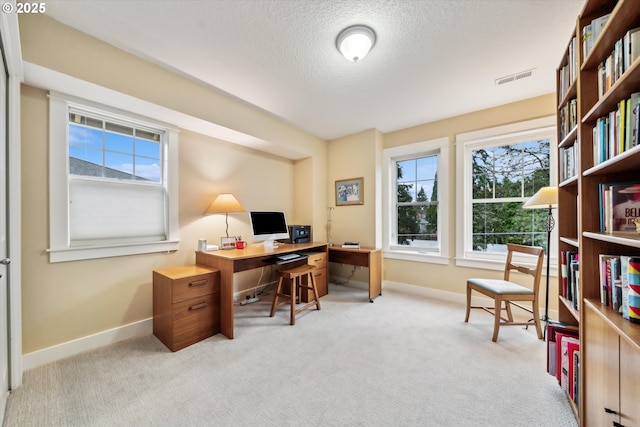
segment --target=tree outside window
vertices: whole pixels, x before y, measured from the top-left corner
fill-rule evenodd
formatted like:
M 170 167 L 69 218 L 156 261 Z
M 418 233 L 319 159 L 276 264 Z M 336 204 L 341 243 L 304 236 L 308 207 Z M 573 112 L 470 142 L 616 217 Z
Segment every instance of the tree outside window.
M 397 194 L 397 240 L 395 244 L 427 249 L 437 249 L 439 245 L 438 238 L 438 212 L 437 175 L 438 155 L 432 155 L 399 161 L 396 162 L 397 170 L 396 182 Z
M 546 247 L 547 233 L 545 223 L 547 212 L 543 210 L 524 210 L 521 205 L 540 188 L 549 185 L 550 177 L 550 139 L 542 139 L 515 144 L 486 147 L 473 150 L 471 154 L 472 166 L 472 213 L 473 235 L 472 246 L 474 251 L 487 252 L 506 252 L 506 243 L 513 243 Z

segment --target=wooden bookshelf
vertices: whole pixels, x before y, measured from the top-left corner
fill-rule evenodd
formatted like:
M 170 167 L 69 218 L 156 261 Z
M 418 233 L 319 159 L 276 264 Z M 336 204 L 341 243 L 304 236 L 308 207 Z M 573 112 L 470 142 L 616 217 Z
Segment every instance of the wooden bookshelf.
M 631 147 L 599 163 L 594 151 L 594 128 L 598 119 L 616 110 L 619 102 L 640 91 L 640 59 L 626 65 L 626 69 L 603 94 L 598 93 L 599 66 L 615 51 L 615 45 L 629 30 L 640 27 L 640 0 L 587 0 L 569 38 L 582 40 L 583 28 L 597 18 L 611 14 L 585 57 L 581 41 L 575 45 L 575 54 L 579 63 L 574 82 L 561 84 L 561 74 L 569 59 L 568 51 L 572 45 L 571 40 L 558 68 L 558 159 L 560 173 L 561 152 L 576 143 L 578 154 L 576 175 L 559 180 L 558 215 L 558 256 L 564 251 L 577 251 L 580 259 L 579 284 L 579 299 L 575 310 L 570 300 L 559 296 L 559 321 L 579 326 L 580 346 L 579 401 L 575 412 L 581 427 L 609 425 L 630 426 L 640 425 L 640 411 L 635 401 L 635 387 L 640 377 L 640 325 L 623 318 L 619 312 L 601 303 L 599 254 L 640 256 L 640 236 L 603 233 L 600 229 L 600 216 L 599 183 L 639 180 L 640 146 Z M 561 113 L 574 96 L 577 100 L 577 126 L 568 133 L 560 129 Z

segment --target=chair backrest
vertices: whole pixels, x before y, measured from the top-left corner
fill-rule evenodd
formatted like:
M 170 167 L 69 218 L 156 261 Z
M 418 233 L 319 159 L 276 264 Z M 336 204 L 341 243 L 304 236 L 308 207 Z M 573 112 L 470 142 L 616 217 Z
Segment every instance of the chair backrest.
M 537 296 L 541 277 L 545 251 L 540 247 L 511 244 L 507 244 L 508 250 L 504 273 L 504 280 L 509 281 L 510 273 L 513 270 L 533 276 L 533 291 Z M 513 264 L 513 255 L 518 253 L 537 256 L 537 260 L 533 269 L 522 265 Z

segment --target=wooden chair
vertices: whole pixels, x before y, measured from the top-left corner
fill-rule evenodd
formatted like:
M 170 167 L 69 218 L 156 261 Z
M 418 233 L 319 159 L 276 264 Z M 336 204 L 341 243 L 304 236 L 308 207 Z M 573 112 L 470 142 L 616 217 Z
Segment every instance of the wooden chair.
M 469 320 L 470 308 L 480 308 L 494 315 L 494 328 L 492 341 L 497 341 L 500 326 L 529 325 L 535 325 L 539 340 L 543 338 L 539 310 L 538 298 L 544 255 L 544 248 L 511 244 L 507 244 L 508 250 L 504 272 L 503 280 L 497 280 L 477 278 L 468 279 L 466 290 L 467 300 L 465 322 Z M 511 269 L 533 276 L 533 284 L 531 289 L 510 281 L 510 275 Z M 538 257 L 534 269 L 514 264 L 512 260 L 514 254 L 528 254 Z M 471 306 L 471 297 L 472 289 L 494 300 L 494 307 L 476 306 Z M 511 310 L 511 304 L 533 314 L 533 319 L 526 322 L 515 322 Z M 502 317 L 501 312 L 503 302 L 504 302 L 507 318 Z M 522 305 L 513 301 L 531 303 L 531 308 Z
M 290 324 L 295 326 L 295 316 L 300 312 L 310 308 L 315 305 L 318 311 L 320 308 L 320 304 L 314 276 L 315 265 L 301 265 L 288 269 L 278 271 L 279 278 L 271 308 L 270 317 L 273 317 L 277 308 L 283 305 L 290 304 Z M 305 303 L 305 305 L 297 308 L 296 303 L 300 303 L 299 292 L 299 288 L 305 288 L 311 291 L 309 295 L 313 295 L 313 299 L 309 298 L 309 302 Z M 288 294 L 285 288 L 285 281 L 289 285 Z M 279 302 L 280 297 L 284 300 Z

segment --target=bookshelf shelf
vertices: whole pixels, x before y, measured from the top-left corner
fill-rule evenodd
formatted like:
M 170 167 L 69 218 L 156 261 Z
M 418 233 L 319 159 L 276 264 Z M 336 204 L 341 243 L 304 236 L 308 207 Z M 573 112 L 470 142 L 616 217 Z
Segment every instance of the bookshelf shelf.
M 640 425 L 640 410 L 637 406 L 634 388 L 640 379 L 640 369 L 631 367 L 640 363 L 640 324 L 632 323 L 611 307 L 605 293 L 601 298 L 604 258 L 600 255 L 620 256 L 640 256 L 640 234 L 599 233 L 601 220 L 601 184 L 637 181 L 640 162 L 640 145 L 634 145 L 640 138 L 640 129 L 632 139 L 635 121 L 620 122 L 632 131 L 628 134 L 621 132 L 622 138 L 604 149 L 600 139 L 596 140 L 594 135 L 603 135 L 597 127 L 604 122 L 616 126 L 626 101 L 635 93 L 640 92 L 640 57 L 628 62 L 622 55 L 616 57 L 616 48 L 631 30 L 640 27 L 640 0 L 586 0 L 566 51 L 576 50 L 573 56 L 578 61 L 576 81 L 562 87 L 568 54 L 560 62 L 556 79 L 558 86 L 558 171 L 563 172 L 562 154 L 573 148 L 577 154 L 575 176 L 559 178 L 558 219 L 558 258 L 569 252 L 576 252 L 579 264 L 577 293 L 579 297 L 576 303 L 560 295 L 558 299 L 559 322 L 579 326 L 580 349 L 578 402 L 574 409 L 580 426 L 613 425 Z M 577 127 L 569 130 L 563 129 L 567 106 L 577 100 Z M 615 60 L 621 66 L 611 75 L 602 68 Z M 584 48 L 583 34 L 596 34 L 589 50 Z M 603 408 L 609 408 L 618 413 L 609 413 Z M 611 76 L 611 83 L 602 79 Z M 616 361 L 615 366 L 606 361 Z
M 640 146 L 636 146 L 604 162 L 589 168 L 583 172 L 583 176 L 595 175 L 612 174 L 626 171 L 633 168 L 638 168 L 638 154 L 640 154 Z M 633 180 L 633 177 L 629 178 Z
M 559 298 L 559 302 L 565 307 L 572 316 L 573 317 L 575 322 L 579 322 L 579 311 L 573 308 L 572 306 L 572 302 L 566 298 L 561 296 Z
M 578 181 L 578 176 L 576 175 L 563 181 L 558 185 L 561 187 L 569 187 L 574 186 L 572 187 L 577 187 Z
M 576 237 L 572 238 L 564 236 L 560 236 L 560 241 L 576 248 L 580 247 L 579 246 L 579 241 Z
M 577 126 L 574 126 L 564 139 L 560 142 L 558 146 L 561 148 L 563 148 L 571 146 L 576 142 L 577 138 Z

